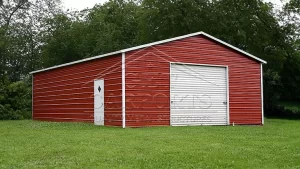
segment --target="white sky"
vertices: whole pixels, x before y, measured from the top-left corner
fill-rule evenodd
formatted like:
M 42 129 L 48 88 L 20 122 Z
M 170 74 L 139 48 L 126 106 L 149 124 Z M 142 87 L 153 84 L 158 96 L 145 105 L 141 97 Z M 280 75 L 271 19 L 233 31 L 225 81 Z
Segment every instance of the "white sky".
M 104 4 L 102 3 L 109 1 L 107 0 L 61 0 L 63 4 L 66 9 L 71 9 L 82 10 L 86 8 L 92 8 L 95 4 L 99 3 Z
M 62 0 L 63 4 L 66 9 L 72 9 L 81 10 L 87 8 L 92 8 L 96 3 L 100 3 L 102 4 L 107 1 L 109 0 Z M 271 2 L 276 3 L 276 6 L 280 7 L 282 4 L 282 2 L 286 2 L 289 0 L 263 0 L 266 2 Z

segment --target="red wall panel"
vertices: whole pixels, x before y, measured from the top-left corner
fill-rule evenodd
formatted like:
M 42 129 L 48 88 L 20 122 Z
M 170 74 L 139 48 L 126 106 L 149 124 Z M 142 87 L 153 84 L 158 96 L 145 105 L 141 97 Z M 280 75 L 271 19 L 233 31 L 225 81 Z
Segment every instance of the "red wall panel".
M 105 125 L 120 126 L 122 125 L 122 96 L 121 55 L 115 55 L 107 57 L 85 62 L 72 65 L 51 70 L 34 74 L 33 77 L 33 119 L 37 120 L 54 121 L 65 121 L 88 122 L 94 122 L 94 99 L 93 95 L 94 87 L 94 79 L 104 79 L 105 94 Z
M 248 57 L 203 36 L 197 36 L 158 45 L 126 53 L 126 126 L 134 127 L 147 126 L 155 126 L 160 125 L 165 126 L 170 125 L 170 62 L 178 62 L 202 64 L 223 65 L 228 66 L 229 72 L 229 89 L 230 123 L 241 124 L 262 124 L 261 109 L 261 90 L 260 63 Z
M 170 125 L 170 62 L 178 62 L 202 64 L 223 65 L 228 66 L 229 70 L 229 89 L 230 123 L 241 124 L 261 124 L 261 100 L 260 63 L 248 57 L 203 36 L 197 36 L 171 42 L 133 51 L 126 53 L 126 127 L 155 126 L 163 126 Z M 80 121 L 93 122 L 94 109 L 93 94 L 93 87 L 94 79 L 104 78 L 105 82 L 105 125 L 122 126 L 122 85 L 121 54 L 50 70 L 34 74 L 33 79 L 33 118 L 37 120 L 58 121 Z

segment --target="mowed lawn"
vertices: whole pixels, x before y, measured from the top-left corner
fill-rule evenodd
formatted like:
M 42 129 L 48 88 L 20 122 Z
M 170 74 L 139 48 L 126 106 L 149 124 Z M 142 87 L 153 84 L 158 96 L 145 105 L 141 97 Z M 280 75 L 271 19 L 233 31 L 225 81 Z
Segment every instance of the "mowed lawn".
M 267 119 L 265 126 L 209 126 L 187 127 L 163 127 L 141 128 L 129 128 L 125 129 L 110 127 L 99 127 L 92 124 L 74 123 L 55 123 L 32 121 L 0 121 L 0 168 L 118 168 L 234 168 L 300 168 L 300 121 L 287 120 Z

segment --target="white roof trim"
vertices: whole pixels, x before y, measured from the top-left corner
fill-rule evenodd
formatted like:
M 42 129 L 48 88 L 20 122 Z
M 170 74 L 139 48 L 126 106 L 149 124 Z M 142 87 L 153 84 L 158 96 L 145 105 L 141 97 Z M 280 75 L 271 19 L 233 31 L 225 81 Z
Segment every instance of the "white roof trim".
M 88 58 L 76 61 L 47 68 L 31 72 L 29 73 L 32 74 L 49 70 L 67 66 L 79 63 L 88 61 L 113 55 L 117 54 L 124 53 L 135 50 L 152 46 L 169 42 L 186 38 L 198 35 L 203 35 L 220 43 L 241 53 L 262 63 L 266 64 L 267 62 L 257 57 L 233 46 L 227 43 L 208 34 L 204 32 L 198 32 L 190 34 L 189 34 L 182 36 L 177 37 L 164 40 L 146 44 L 138 46 L 125 49 L 109 53 L 101 55 Z
M 267 62 L 249 53 L 242 50 L 227 43 L 208 34 L 203 32 L 201 34 L 220 43 L 241 53 L 243 53 L 243 54 L 248 56 L 256 60 L 261 62 L 262 63 L 266 64 Z

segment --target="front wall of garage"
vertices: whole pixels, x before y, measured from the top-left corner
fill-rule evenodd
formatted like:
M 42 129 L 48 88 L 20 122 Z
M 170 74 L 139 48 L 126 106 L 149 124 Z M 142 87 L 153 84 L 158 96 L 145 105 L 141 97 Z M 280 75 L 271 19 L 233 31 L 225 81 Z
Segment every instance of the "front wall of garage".
M 241 124 L 262 124 L 261 93 L 261 86 L 260 63 L 248 57 L 203 36 L 197 36 L 162 44 L 126 53 L 126 126 L 130 127 L 166 125 L 170 125 L 170 62 L 176 62 L 218 65 L 228 66 L 229 80 L 229 99 L 230 123 Z
M 121 54 L 107 57 L 85 62 L 72 65 L 51 70 L 44 72 L 33 74 L 33 120 L 58 121 L 94 122 L 94 79 L 104 79 L 104 85 L 105 89 L 104 94 L 105 125 L 122 126 L 122 81 Z

